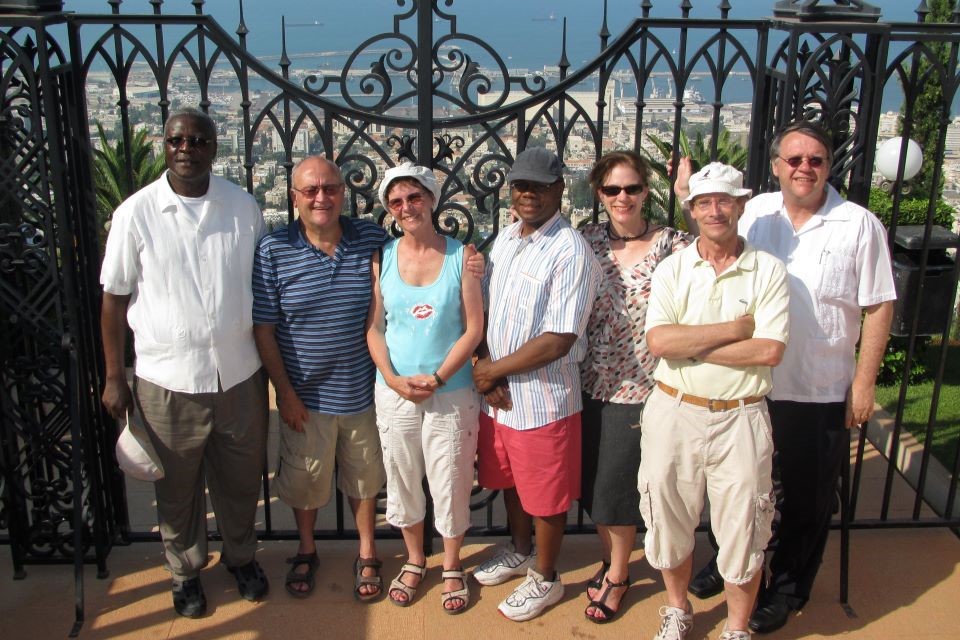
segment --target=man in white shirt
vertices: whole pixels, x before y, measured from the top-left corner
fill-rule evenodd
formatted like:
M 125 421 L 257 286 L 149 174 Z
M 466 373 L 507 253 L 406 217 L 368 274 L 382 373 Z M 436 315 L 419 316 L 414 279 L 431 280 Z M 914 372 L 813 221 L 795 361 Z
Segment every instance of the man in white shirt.
M 773 389 L 768 399 L 783 495 L 780 524 L 773 543 L 769 578 L 749 623 L 752 630 L 763 633 L 774 631 L 787 623 L 791 611 L 801 609 L 807 602 L 824 550 L 833 511 L 842 457 L 850 452 L 847 429 L 867 422 L 874 411 L 875 381 L 887 342 L 892 317 L 895 292 L 885 229 L 871 212 L 842 198 L 827 182 L 832 162 L 831 138 L 819 125 L 799 120 L 783 129 L 772 141 L 770 151 L 772 173 L 779 179 L 781 192 L 756 196 L 748 204 L 738 230 L 750 243 L 784 260 L 790 278 L 790 341 L 781 364 L 773 372 Z M 690 590 L 702 597 L 713 595 L 718 580 L 707 567 L 694 581 Z M 682 197 L 690 170 L 689 159 L 683 159 L 678 172 L 676 191 Z
M 253 338 L 251 278 L 255 245 L 266 230 L 256 201 L 242 189 L 210 173 L 217 148 L 215 123 L 203 112 L 185 109 L 170 116 L 164 129 L 167 173 L 129 198 L 114 213 L 101 272 L 104 290 L 101 319 L 106 371 L 103 405 L 114 418 L 123 420 L 136 404 L 166 475 L 155 483 L 159 522 L 167 567 L 172 572 L 174 608 L 182 616 L 201 617 L 207 605 L 198 574 L 207 562 L 205 480 L 223 541 L 221 561 L 236 578 L 241 597 L 255 601 L 268 593 L 268 580 L 254 558 L 257 542 L 254 525 L 266 444 L 268 407 L 266 380 Z M 136 365 L 133 393 L 127 384 L 124 362 L 127 323 L 135 336 Z

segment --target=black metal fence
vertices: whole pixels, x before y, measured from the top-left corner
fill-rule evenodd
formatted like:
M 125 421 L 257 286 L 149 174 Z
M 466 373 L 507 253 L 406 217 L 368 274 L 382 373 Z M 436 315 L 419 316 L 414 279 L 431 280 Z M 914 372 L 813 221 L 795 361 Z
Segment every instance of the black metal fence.
M 293 211 L 285 188 L 297 158 L 321 152 L 342 166 L 352 215 L 383 218 L 374 190 L 385 168 L 407 159 L 433 167 L 443 187 L 435 222 L 442 232 L 485 246 L 496 236 L 507 205 L 504 178 L 516 153 L 532 143 L 555 148 L 566 164 L 570 215 L 595 219 L 599 212 L 591 197 L 576 196 L 592 163 L 610 148 L 641 148 L 661 163 L 656 139 L 677 150 L 702 132 L 706 157 L 744 151 L 747 182 L 754 190 L 772 188 L 765 145 L 777 127 L 800 116 L 822 122 L 833 132 L 836 152 L 832 180 L 853 201 L 868 203 L 878 136 L 890 99 L 904 105 L 902 135 L 910 137 L 916 98 L 931 82 L 941 87 L 939 139 L 924 151 L 935 159 L 931 185 L 940 184 L 952 106 L 958 100 L 958 12 L 945 24 L 924 24 L 927 6 L 921 1 L 916 23 L 879 21 L 879 12 L 858 3 L 777 2 L 765 19 L 730 19 L 731 3 L 721 1 L 715 17 L 692 19 L 690 2 L 679 3 L 677 18 L 650 17 L 653 2 L 641 1 L 638 15 L 616 35 L 608 28 L 606 1 L 597 1 L 598 54 L 574 68 L 567 59 L 566 24 L 542 70 L 518 70 L 456 18 L 450 2 L 419 0 L 384 2 L 384 11 L 395 11 L 392 30 L 368 37 L 330 69 L 300 64 L 286 49 L 286 26 L 276 69 L 249 53 L 242 4 L 238 26 L 231 35 L 193 0 L 194 15 L 164 14 L 162 0 L 151 0 L 151 15 L 122 14 L 120 0 L 108 0 L 103 14 L 47 12 L 0 15 L 0 320 L 0 450 L 0 531 L 11 548 L 16 576 L 31 562 L 95 560 L 103 573 L 111 544 L 145 533 L 129 530 L 124 483 L 112 460 L 116 427 L 98 404 L 103 372 L 98 329 L 98 240 L 107 212 L 99 211 L 93 183 L 94 119 L 124 142 L 126 174 L 114 177 L 132 182 L 136 171 L 130 145 L 138 127 L 158 136 L 167 114 L 181 106 L 199 106 L 219 122 L 221 153 L 215 171 L 233 179 L 291 220 Z M 848 526 L 959 526 L 956 499 L 960 442 L 952 442 L 952 460 L 945 461 L 948 486 L 932 517 L 920 513 L 934 461 L 924 447 L 912 517 L 895 519 L 888 512 L 908 380 L 906 374 L 892 432 L 884 504 L 878 517 L 857 517 L 858 463 L 844 517 Z M 931 440 L 947 352 L 949 312 L 935 322 L 942 343 L 926 442 Z M 676 208 L 668 178 L 655 185 L 654 214 L 672 222 Z M 931 203 L 923 228 L 918 277 L 926 276 L 935 210 Z M 481 495 L 475 507 L 488 510 L 478 533 L 504 530 L 493 520 L 489 495 Z M 910 311 L 909 365 L 924 303 L 920 300 Z M 268 500 L 265 538 L 293 535 L 272 528 Z M 894 238 L 901 195 L 895 190 L 890 238 Z M 340 501 L 337 530 L 320 534 L 345 535 Z

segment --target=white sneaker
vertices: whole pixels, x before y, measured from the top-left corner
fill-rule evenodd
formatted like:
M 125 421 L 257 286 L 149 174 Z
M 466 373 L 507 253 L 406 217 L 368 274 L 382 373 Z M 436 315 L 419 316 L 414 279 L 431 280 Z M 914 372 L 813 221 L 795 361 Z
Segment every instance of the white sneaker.
M 729 630 L 725 627 L 723 633 L 720 635 L 719 640 L 751 640 L 752 635 L 749 631 Z
M 674 607 L 664 606 L 659 608 L 659 614 L 661 618 L 661 627 L 653 640 L 684 640 L 687 634 L 692 627 L 693 619 L 692 614 L 682 609 Z
M 517 552 L 512 542 L 500 548 L 495 556 L 479 565 L 473 572 L 474 577 L 481 585 L 490 586 L 501 584 L 513 577 L 526 575 L 528 569 L 532 567 L 536 556 L 536 551 L 532 547 L 530 555 L 524 555 Z
M 498 606 L 498 610 L 506 617 L 514 621 L 526 621 L 539 615 L 548 607 L 558 602 L 563 597 L 564 589 L 558 573 L 555 580 L 551 581 L 545 580 L 545 578 L 531 567 L 527 572 L 527 578 Z

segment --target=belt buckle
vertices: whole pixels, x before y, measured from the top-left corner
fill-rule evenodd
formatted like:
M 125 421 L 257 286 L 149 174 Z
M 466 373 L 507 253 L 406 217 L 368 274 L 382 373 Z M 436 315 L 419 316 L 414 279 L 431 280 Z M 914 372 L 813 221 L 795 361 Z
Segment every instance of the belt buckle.
M 707 407 L 710 412 L 721 412 L 726 410 L 725 401 L 721 400 L 709 399 L 707 401 Z

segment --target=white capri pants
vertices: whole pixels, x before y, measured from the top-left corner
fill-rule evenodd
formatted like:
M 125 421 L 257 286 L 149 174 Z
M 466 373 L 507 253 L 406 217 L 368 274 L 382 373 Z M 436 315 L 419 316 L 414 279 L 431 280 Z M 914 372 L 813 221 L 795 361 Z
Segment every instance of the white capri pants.
M 472 387 L 437 393 L 419 404 L 406 400 L 385 385 L 378 383 L 375 388 L 377 422 L 387 480 L 387 501 L 386 520 L 393 526 L 404 528 L 420 523 L 426 515 L 426 500 L 421 479 L 426 475 L 434 505 L 436 531 L 443 537 L 454 538 L 466 532 L 470 525 L 469 501 L 474 479 L 474 469 L 478 432 L 479 397 Z
M 644 541 L 645 554 L 650 565 L 657 569 L 671 569 L 680 565 L 694 550 L 694 535 L 704 504 L 704 491 L 709 496 L 711 526 L 719 545 L 717 562 L 720 575 L 728 582 L 739 585 L 749 582 L 762 566 L 765 548 L 770 538 L 774 509 L 771 472 L 773 447 L 770 420 L 765 401 L 717 412 L 682 402 L 655 387 L 648 399 L 642 415 L 641 462 L 638 477 L 641 513 L 647 528 Z

